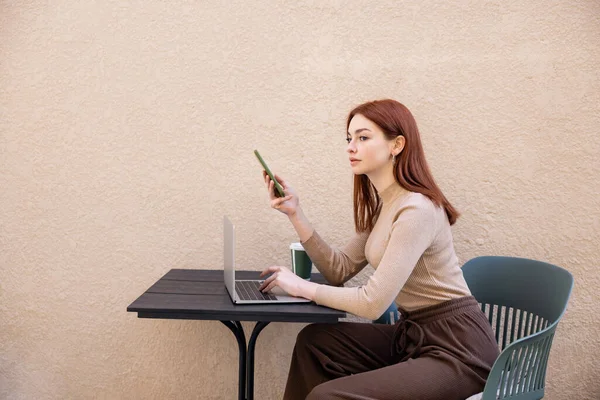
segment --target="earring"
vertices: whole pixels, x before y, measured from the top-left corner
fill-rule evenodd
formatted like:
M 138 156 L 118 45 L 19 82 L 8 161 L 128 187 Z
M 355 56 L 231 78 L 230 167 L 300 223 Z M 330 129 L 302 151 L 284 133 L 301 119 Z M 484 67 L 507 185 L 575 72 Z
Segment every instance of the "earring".
M 395 153 L 394 155 L 393 153 L 392 156 L 393 163 L 395 163 L 396 157 Z

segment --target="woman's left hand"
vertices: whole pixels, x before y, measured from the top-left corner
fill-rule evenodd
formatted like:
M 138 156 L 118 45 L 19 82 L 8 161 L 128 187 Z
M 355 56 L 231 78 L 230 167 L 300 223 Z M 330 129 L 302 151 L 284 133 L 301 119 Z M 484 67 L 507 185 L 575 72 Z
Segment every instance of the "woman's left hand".
M 302 297 L 313 300 L 316 289 L 316 284 L 305 280 L 293 273 L 289 268 L 281 266 L 271 266 L 261 272 L 260 277 L 271 274 L 262 284 L 259 289 L 263 292 L 268 292 L 276 286 L 279 287 L 292 296 L 298 297 Z

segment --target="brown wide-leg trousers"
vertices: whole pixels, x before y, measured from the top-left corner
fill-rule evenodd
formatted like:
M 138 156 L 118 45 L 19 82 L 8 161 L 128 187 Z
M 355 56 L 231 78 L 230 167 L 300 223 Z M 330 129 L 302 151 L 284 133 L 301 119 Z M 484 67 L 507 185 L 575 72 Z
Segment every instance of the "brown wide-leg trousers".
M 490 324 L 472 296 L 468 296 L 411 312 L 401 311 L 402 317 L 396 325 L 359 323 L 313 324 L 306 326 L 298 335 L 294 350 L 284 396 L 285 400 L 300 399 L 320 400 L 335 399 L 362 400 L 462 400 L 482 391 L 491 367 L 499 352 Z

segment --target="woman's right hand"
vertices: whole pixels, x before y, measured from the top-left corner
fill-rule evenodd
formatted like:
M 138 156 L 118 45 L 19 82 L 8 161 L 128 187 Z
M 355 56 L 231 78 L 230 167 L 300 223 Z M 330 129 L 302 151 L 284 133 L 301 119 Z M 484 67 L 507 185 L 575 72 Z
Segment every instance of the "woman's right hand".
M 289 217 L 293 216 L 299 208 L 299 197 L 293 188 L 287 185 L 283 179 L 279 175 L 275 174 L 275 178 L 283 188 L 285 197 L 279 197 L 275 196 L 275 188 L 274 183 L 265 171 L 263 169 L 263 178 L 268 189 L 270 202 L 271 207 L 285 214 Z

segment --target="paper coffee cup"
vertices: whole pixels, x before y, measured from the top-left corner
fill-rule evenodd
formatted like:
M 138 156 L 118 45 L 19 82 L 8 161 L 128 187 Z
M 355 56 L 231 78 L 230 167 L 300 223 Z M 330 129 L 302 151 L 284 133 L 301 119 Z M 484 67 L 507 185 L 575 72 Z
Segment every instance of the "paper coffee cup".
M 292 261 L 292 271 L 297 275 L 302 278 L 306 280 L 310 280 L 312 267 L 312 262 L 303 247 L 301 243 L 298 242 L 290 244 L 290 248 Z

